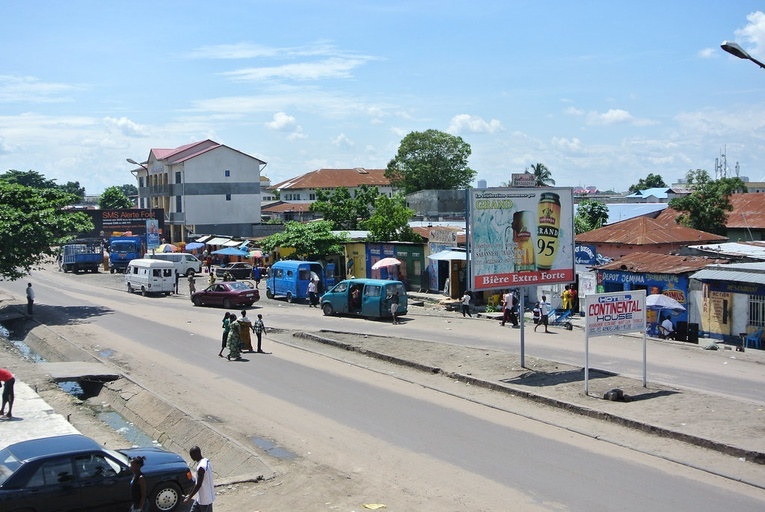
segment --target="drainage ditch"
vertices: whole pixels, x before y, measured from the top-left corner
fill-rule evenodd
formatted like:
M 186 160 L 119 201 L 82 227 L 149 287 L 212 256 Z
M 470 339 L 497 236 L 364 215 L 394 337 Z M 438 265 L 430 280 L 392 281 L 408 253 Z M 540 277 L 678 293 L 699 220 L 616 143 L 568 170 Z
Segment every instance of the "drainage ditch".
M 153 447 L 159 444 L 144 432 L 115 411 L 109 410 L 108 406 L 101 405 L 95 406 L 89 403 L 88 399 L 98 396 L 103 386 L 102 382 L 80 381 L 63 381 L 56 384 L 63 391 L 79 400 L 93 411 L 97 418 L 111 428 L 133 446 L 138 447 Z M 12 339 L 7 337 L 1 341 L 12 346 L 27 360 L 34 363 L 46 363 L 46 359 L 23 341 Z M 110 354 L 98 354 L 106 357 Z

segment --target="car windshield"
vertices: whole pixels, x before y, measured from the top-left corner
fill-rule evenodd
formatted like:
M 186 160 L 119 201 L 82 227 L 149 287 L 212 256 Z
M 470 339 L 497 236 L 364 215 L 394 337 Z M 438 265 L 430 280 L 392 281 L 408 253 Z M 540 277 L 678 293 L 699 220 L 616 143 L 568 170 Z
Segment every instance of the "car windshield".
M 0 451 L 0 486 L 20 467 L 20 462 L 7 448 Z
M 233 283 L 229 283 L 230 288 L 232 291 L 249 290 L 251 289 L 245 284 L 241 282 L 231 282 Z

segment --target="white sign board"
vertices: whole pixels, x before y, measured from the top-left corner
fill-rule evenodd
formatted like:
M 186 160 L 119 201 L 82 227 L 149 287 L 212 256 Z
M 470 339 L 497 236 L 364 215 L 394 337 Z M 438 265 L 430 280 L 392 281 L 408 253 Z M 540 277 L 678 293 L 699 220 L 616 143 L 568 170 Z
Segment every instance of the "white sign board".
M 645 304 L 646 294 L 645 290 L 631 290 L 627 291 L 594 294 L 585 296 L 585 341 L 584 390 L 585 394 L 589 394 L 589 337 L 603 336 L 633 332 L 643 332 L 643 387 L 647 386 L 646 321 L 646 315 Z
M 632 332 L 641 332 L 645 330 L 645 300 L 646 294 L 644 289 L 627 291 L 596 294 L 588 294 L 585 298 L 585 310 L 586 328 L 589 336 L 600 336 Z

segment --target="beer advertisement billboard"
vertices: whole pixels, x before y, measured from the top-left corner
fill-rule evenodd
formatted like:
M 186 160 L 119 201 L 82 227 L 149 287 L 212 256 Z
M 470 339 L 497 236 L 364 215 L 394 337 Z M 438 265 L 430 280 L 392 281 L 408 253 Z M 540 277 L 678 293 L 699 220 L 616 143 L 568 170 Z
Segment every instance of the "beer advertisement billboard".
M 470 288 L 475 291 L 559 283 L 574 282 L 574 247 L 573 188 L 541 188 L 503 188 L 469 189 L 469 220 Z

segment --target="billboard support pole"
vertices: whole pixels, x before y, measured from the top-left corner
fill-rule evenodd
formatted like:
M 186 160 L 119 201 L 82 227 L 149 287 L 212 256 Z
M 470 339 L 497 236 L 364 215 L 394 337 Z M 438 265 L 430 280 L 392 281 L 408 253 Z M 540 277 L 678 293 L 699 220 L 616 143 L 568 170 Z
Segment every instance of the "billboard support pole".
M 519 312 L 518 312 L 520 323 L 520 364 L 522 368 L 526 368 L 525 361 L 525 338 L 524 334 L 525 330 L 525 301 L 524 297 L 526 289 L 525 288 L 521 288 L 519 303 Z

